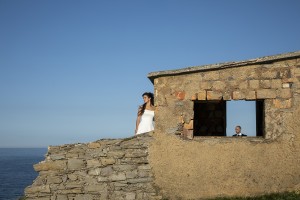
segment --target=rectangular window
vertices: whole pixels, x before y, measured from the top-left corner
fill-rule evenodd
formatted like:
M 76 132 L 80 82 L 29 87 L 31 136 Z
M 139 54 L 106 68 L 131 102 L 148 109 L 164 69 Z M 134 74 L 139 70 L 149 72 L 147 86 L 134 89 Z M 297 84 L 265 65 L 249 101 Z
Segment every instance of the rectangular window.
M 236 101 L 194 101 L 194 128 L 193 132 L 194 136 L 231 136 L 235 134 L 235 126 L 242 126 L 242 133 L 248 136 L 256 137 L 260 137 L 264 136 L 264 100 L 250 101 L 244 101 L 240 100 Z

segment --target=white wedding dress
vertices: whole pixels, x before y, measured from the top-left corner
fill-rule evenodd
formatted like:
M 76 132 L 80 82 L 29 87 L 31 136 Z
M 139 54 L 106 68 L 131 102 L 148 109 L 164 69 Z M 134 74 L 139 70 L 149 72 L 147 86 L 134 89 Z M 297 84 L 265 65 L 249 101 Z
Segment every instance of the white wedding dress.
M 137 134 L 140 134 L 152 131 L 154 130 L 153 120 L 154 118 L 154 111 L 150 110 L 145 110 L 142 116 L 141 117 L 137 132 Z

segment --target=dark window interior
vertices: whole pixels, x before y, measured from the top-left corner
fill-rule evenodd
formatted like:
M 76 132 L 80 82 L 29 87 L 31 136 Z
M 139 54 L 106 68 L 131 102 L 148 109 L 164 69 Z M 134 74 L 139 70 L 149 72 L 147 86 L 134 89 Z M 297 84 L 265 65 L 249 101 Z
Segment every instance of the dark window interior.
M 264 102 L 263 100 L 260 100 L 256 101 L 256 136 L 264 136 Z
M 196 101 L 194 105 L 194 136 L 226 136 L 226 101 Z
M 226 136 L 226 101 L 221 100 L 219 101 L 194 101 L 194 128 L 193 132 L 194 136 Z M 256 100 L 256 136 L 264 136 L 264 100 Z

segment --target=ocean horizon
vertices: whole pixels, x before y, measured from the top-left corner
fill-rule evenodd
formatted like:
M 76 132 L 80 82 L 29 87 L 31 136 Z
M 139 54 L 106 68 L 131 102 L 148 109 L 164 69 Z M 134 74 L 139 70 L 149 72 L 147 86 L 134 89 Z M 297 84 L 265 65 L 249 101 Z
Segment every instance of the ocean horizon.
M 34 171 L 33 165 L 45 159 L 45 155 L 47 152 L 47 148 L 0 148 L 0 200 L 16 200 L 24 195 L 24 190 L 27 186 L 31 185 L 36 178 L 38 173 Z

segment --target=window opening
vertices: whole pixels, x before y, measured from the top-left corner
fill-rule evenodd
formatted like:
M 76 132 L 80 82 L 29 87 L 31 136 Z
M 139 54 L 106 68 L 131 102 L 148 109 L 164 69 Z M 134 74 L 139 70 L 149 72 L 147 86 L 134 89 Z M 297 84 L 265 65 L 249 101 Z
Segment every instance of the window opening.
M 193 132 L 194 136 L 227 136 L 231 137 L 235 132 L 235 126 L 240 125 L 242 128 L 242 133 L 248 136 L 264 136 L 264 100 L 250 101 L 241 100 L 233 101 L 227 101 L 221 100 L 219 101 L 194 101 L 194 128 Z
M 235 128 L 237 125 L 241 126 L 241 133 L 242 133 L 248 136 L 256 136 L 256 102 L 254 101 L 236 100 L 238 101 L 227 101 L 227 127 L 226 132 L 229 137 L 235 134 Z
M 226 101 L 196 101 L 194 105 L 194 136 L 226 136 Z

